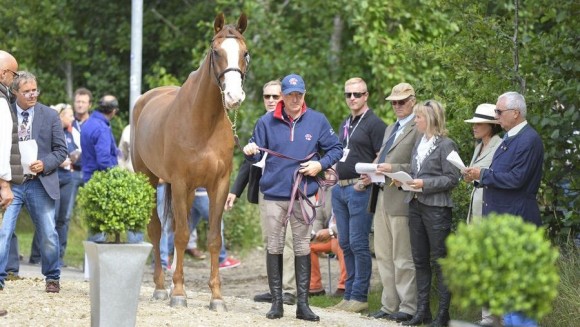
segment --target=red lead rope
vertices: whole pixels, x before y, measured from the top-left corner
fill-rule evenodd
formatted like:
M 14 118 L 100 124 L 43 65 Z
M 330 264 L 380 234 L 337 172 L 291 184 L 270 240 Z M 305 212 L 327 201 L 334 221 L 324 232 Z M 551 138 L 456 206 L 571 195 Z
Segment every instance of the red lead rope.
M 327 179 L 322 176 L 314 176 L 315 180 L 319 186 L 319 199 L 318 203 L 312 203 L 308 197 L 307 183 L 303 181 L 304 175 L 299 172 L 300 168 L 299 166 L 293 173 L 293 180 L 292 191 L 290 197 L 290 201 L 287 214 L 283 222 L 285 226 L 293 212 L 294 201 L 298 199 L 300 206 L 304 223 L 309 225 L 313 223 L 316 218 L 316 208 L 324 206 L 326 199 L 326 189 L 336 184 L 338 179 L 336 171 L 331 167 L 324 172 L 328 174 L 332 177 Z M 259 150 L 274 156 L 295 161 L 301 163 L 311 160 L 316 155 L 315 151 L 302 159 L 294 158 L 262 147 L 258 147 Z M 235 136 L 235 141 L 239 148 L 242 149 L 239 143 L 239 139 Z M 309 215 L 306 209 L 307 205 L 312 211 L 312 215 Z

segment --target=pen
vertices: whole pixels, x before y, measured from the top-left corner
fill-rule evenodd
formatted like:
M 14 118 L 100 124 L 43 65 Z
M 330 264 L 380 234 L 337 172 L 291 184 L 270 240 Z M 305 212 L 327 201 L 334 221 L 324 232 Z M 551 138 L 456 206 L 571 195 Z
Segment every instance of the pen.
M 393 179 L 389 185 L 389 187 L 396 185 L 395 184 L 394 180 Z

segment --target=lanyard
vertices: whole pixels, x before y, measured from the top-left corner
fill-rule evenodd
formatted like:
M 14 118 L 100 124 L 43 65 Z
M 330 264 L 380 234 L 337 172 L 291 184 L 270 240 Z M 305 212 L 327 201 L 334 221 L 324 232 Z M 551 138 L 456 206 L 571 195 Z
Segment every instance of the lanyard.
M 349 146 L 350 136 L 353 135 L 356 129 L 364 117 L 368 110 L 368 108 L 361 116 L 357 123 L 354 127 L 351 133 L 348 132 L 349 128 L 353 119 L 352 115 L 349 119 L 345 124 L 344 127 L 344 139 L 346 139 L 346 144 L 345 148 L 348 148 Z

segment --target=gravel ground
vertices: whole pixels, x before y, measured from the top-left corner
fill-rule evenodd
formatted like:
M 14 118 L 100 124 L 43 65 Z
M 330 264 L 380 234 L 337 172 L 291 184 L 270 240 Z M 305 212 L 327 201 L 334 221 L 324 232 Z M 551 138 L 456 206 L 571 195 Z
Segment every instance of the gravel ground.
M 295 306 L 285 306 L 285 316 L 278 320 L 270 320 L 265 317 L 270 305 L 266 303 L 257 303 L 252 301 L 253 295 L 267 290 L 267 281 L 263 251 L 256 250 L 242 258 L 242 265 L 236 268 L 221 271 L 222 289 L 228 312 L 218 313 L 208 310 L 210 294 L 207 284 L 209 273 L 209 260 L 197 261 L 187 258 L 185 270 L 188 308 L 171 308 L 166 301 L 150 301 L 154 289 L 152 281 L 152 269 L 147 266 L 141 289 L 136 326 L 314 326 L 359 326 L 363 327 L 382 326 L 400 326 L 396 323 L 368 318 L 364 315 L 314 307 L 313 311 L 320 316 L 321 320 L 318 324 L 295 319 Z M 57 294 L 48 294 L 44 292 L 44 281 L 40 272 L 40 267 L 22 264 L 20 275 L 25 279 L 14 281 L 8 281 L 4 290 L 0 292 L 0 306 L 8 310 L 8 315 L 0 318 L 0 326 L 90 326 L 90 311 L 89 284 L 79 268 L 64 268 L 61 277 L 61 292 Z M 323 281 L 326 286 L 328 278 L 327 260 L 321 258 Z M 338 271 L 336 260 L 331 260 L 332 272 Z M 373 274 L 373 283 L 377 282 L 378 275 L 375 267 Z M 332 275 L 335 286 L 336 274 Z

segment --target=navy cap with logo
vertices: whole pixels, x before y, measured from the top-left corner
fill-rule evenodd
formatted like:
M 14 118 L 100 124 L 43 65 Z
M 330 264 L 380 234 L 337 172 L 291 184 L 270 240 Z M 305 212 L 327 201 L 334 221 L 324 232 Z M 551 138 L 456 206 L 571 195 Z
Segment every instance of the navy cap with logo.
M 285 96 L 293 92 L 297 92 L 303 94 L 305 93 L 305 84 L 301 76 L 300 76 L 296 74 L 291 74 L 287 76 L 282 80 L 282 92 Z

